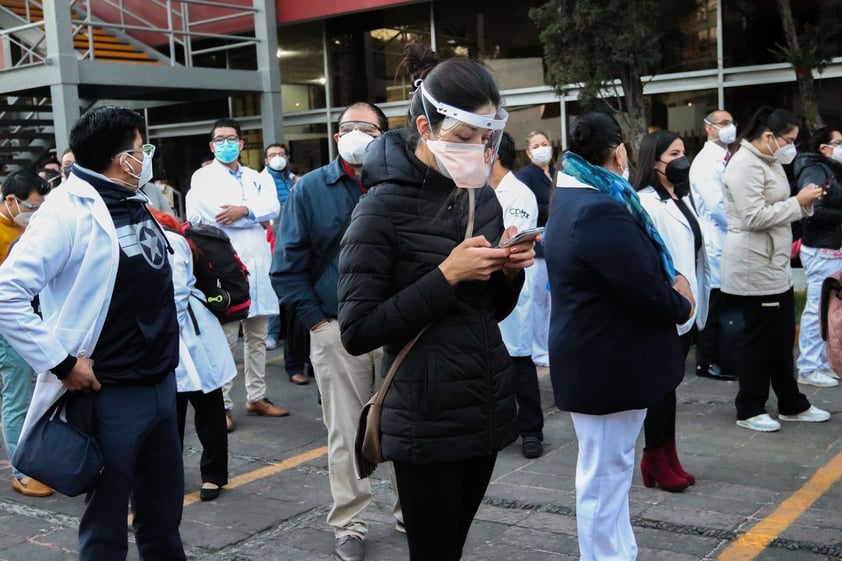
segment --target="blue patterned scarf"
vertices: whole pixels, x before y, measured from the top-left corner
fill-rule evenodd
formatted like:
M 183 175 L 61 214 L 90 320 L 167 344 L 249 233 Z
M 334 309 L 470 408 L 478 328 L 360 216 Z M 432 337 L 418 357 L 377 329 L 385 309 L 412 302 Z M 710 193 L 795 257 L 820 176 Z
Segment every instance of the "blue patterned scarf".
M 630 213 L 633 219 L 654 243 L 658 249 L 664 271 L 672 284 L 675 280 L 675 271 L 673 261 L 661 237 L 641 203 L 636 192 L 629 182 L 620 176 L 602 167 L 590 164 L 580 156 L 569 151 L 563 154 L 563 172 L 588 185 L 592 186 L 621 203 Z

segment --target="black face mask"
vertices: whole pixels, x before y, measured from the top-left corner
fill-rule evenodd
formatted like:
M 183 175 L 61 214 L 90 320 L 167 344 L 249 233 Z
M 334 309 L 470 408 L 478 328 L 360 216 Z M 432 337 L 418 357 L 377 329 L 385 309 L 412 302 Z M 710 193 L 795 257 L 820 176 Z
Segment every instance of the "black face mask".
M 675 186 L 689 182 L 690 161 L 686 157 L 682 156 L 669 162 L 666 166 L 664 175 Z

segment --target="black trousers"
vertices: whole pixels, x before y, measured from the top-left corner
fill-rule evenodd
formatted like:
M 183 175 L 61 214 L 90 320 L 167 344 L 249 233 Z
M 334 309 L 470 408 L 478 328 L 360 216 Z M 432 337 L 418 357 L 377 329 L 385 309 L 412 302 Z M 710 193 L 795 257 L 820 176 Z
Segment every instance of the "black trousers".
M 735 327 L 735 332 L 739 333 L 735 343 L 734 360 L 739 381 L 739 391 L 736 398 L 737 419 L 742 420 L 765 413 L 770 383 L 778 399 L 779 414 L 794 415 L 809 409 L 810 404 L 805 395 L 799 392 L 794 372 L 793 350 L 795 333 L 794 324 L 794 302 L 792 288 L 785 293 L 765 296 L 747 296 L 723 295 L 722 315 Z
M 203 483 L 213 483 L 221 487 L 228 483 L 228 446 L 224 404 L 221 387 L 211 392 L 205 393 L 198 391 L 177 393 L 177 407 L 179 438 L 183 449 L 187 407 L 188 401 L 195 409 L 194 422 L 197 435 L 202 445 L 202 451 L 200 463 L 200 470 Z
M 309 330 L 302 323 L 295 312 L 294 308 L 289 306 L 283 306 L 281 312 L 283 330 L 285 334 L 284 345 L 284 360 L 285 370 L 288 376 L 292 376 L 299 373 L 305 373 L 305 365 L 309 363 Z
M 489 456 L 448 463 L 416 464 L 393 461 L 409 547 L 409 561 L 459 561 L 468 532 L 489 483 L 496 459 L 496 453 Z
M 721 365 L 718 352 L 719 320 L 721 306 L 722 294 L 719 288 L 712 288 L 710 294 L 708 312 L 708 318 L 704 329 L 698 332 L 696 340 L 696 363 L 706 366 L 712 364 L 717 364 Z
M 667 440 L 675 440 L 675 432 L 677 404 L 676 391 L 673 390 L 658 401 L 648 407 L 644 423 L 645 449 L 652 449 L 661 448 Z M 693 343 L 697 334 L 695 326 L 691 331 L 681 336 L 682 351 L 685 362 L 690 348 Z
M 517 426 L 521 437 L 534 436 L 543 442 L 543 430 L 544 420 L 536 367 L 531 357 L 512 357 L 518 409 L 517 418 Z

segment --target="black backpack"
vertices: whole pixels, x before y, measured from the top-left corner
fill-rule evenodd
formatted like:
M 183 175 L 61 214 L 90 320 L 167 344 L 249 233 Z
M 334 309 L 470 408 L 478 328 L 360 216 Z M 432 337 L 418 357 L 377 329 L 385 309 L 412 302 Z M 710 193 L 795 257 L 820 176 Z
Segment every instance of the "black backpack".
M 197 254 L 194 258 L 194 275 L 196 279 L 196 285 L 205 295 L 205 304 L 223 324 L 248 318 L 251 301 L 249 289 L 248 270 L 237 254 L 226 233 L 220 228 L 205 224 L 196 225 L 185 222 L 181 233 L 197 248 Z

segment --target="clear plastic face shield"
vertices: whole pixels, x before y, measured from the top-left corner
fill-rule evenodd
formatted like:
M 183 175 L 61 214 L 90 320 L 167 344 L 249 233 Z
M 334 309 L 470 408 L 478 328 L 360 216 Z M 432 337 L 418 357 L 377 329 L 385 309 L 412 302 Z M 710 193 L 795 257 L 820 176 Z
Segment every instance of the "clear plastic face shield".
M 487 114 L 473 113 L 436 100 L 421 83 L 419 89 L 426 103 L 422 104 L 429 124 L 430 121 L 428 107 L 432 107 L 437 113 L 445 117 L 436 131 L 431 131 L 431 139 L 425 141 L 430 152 L 435 156 L 440 172 L 444 175 L 451 178 L 458 187 L 468 189 L 481 188 L 487 184 L 508 117 L 507 112 L 501 107 L 496 108 L 495 112 Z

